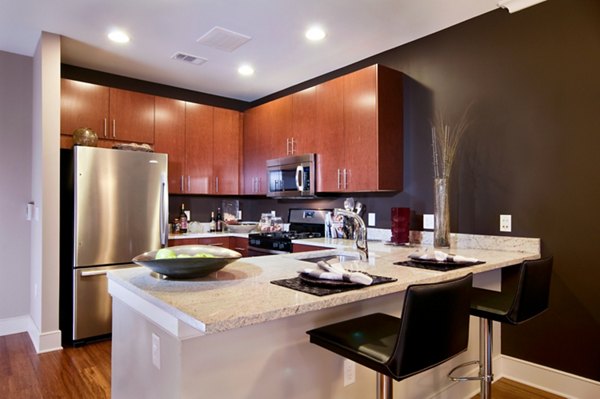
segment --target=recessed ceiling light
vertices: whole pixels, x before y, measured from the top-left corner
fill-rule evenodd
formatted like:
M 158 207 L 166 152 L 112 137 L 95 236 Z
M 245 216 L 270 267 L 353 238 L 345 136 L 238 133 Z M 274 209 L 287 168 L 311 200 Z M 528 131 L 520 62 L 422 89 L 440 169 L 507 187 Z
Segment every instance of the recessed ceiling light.
M 326 36 L 325 32 L 321 27 L 317 26 L 313 26 L 306 31 L 305 36 L 308 39 L 312 41 L 317 41 L 322 40 Z
M 130 38 L 124 31 L 116 29 L 111 31 L 108 34 L 108 38 L 114 42 L 119 43 L 126 43 L 130 41 Z
M 254 74 L 254 70 L 253 67 L 247 64 L 243 64 L 245 65 L 241 65 L 238 69 L 238 73 L 241 75 L 246 76 L 250 76 Z

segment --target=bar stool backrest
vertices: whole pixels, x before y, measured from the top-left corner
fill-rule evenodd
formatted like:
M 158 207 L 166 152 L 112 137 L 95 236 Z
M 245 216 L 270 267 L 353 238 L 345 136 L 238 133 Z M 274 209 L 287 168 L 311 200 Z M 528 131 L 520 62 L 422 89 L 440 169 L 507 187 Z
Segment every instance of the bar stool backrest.
M 415 285 L 407 287 L 402 313 L 400 330 L 393 354 L 387 364 L 390 372 L 397 380 L 402 379 L 440 364 L 466 349 L 468 344 L 469 324 L 470 292 L 472 285 L 472 273 L 460 278 L 439 283 Z
M 533 318 L 547 309 L 549 305 L 549 296 L 553 259 L 551 256 L 550 258 L 535 260 L 527 260 L 522 263 L 520 273 L 517 289 L 512 305 L 508 312 L 507 317 L 512 324 L 519 324 Z

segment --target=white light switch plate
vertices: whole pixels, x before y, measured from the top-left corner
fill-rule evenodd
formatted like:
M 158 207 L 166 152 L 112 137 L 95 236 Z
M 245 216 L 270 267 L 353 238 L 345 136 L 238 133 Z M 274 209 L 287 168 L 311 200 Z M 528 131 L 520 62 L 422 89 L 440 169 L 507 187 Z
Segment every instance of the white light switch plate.
M 368 226 L 375 226 L 376 224 L 376 214 L 374 213 L 368 213 Z
M 434 215 L 432 214 L 424 214 L 423 217 L 423 229 L 429 229 L 433 230 L 434 228 Z
M 511 232 L 512 228 L 512 220 L 511 215 L 500 215 L 500 231 L 503 232 Z

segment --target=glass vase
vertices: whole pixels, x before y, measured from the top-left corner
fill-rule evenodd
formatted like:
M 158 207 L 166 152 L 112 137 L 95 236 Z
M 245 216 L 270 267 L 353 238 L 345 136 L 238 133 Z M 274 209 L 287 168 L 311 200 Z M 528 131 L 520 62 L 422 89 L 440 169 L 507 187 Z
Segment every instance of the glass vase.
M 434 178 L 434 247 L 439 248 L 450 248 L 450 229 L 449 206 L 449 182 L 448 178 Z

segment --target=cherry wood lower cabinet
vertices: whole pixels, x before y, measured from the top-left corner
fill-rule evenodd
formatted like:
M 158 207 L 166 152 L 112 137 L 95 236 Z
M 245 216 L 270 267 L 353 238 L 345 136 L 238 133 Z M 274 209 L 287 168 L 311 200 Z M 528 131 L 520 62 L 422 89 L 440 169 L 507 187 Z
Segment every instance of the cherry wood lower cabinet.
M 198 245 L 198 238 L 182 238 L 180 239 L 169 239 L 168 242 L 168 246 L 192 245 Z
M 229 237 L 230 241 L 230 246 L 229 248 L 242 254 L 242 257 L 247 257 L 248 255 L 248 238 L 238 237 Z
M 318 250 L 333 249 L 329 247 L 313 246 L 314 245 L 299 244 L 293 243 L 292 246 L 292 252 L 294 253 L 301 252 L 316 251 Z

